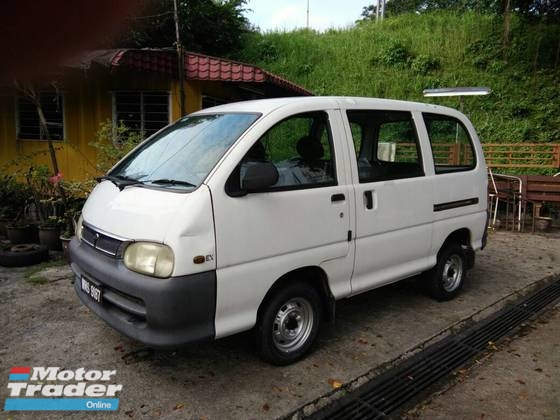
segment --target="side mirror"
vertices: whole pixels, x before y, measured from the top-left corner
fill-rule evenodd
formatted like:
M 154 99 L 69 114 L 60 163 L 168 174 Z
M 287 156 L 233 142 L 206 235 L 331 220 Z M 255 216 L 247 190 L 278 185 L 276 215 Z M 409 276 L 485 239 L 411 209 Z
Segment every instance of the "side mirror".
M 274 164 L 267 162 L 256 162 L 247 167 L 247 169 L 241 181 L 241 189 L 250 192 L 258 192 L 266 189 L 277 183 L 279 176 L 278 171 Z

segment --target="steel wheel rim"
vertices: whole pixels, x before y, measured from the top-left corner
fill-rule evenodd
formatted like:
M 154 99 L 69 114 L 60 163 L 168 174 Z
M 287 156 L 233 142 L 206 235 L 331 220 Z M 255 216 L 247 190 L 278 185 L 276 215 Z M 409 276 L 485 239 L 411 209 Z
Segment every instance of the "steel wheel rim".
M 298 297 L 290 299 L 280 307 L 273 320 L 272 330 L 273 340 L 276 347 L 285 352 L 291 352 L 296 351 L 302 347 L 307 341 L 312 331 L 314 320 L 314 315 L 312 306 L 306 299 Z
M 454 291 L 460 284 L 462 278 L 463 272 L 463 263 L 462 258 L 458 255 L 454 254 L 449 257 L 445 263 L 442 276 L 443 287 L 445 291 L 450 292 Z

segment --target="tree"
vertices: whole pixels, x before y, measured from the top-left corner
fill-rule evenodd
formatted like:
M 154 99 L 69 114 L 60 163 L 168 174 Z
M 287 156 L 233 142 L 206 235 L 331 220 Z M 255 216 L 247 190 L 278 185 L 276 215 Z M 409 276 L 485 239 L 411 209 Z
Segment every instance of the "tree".
M 477 12 L 503 14 L 515 13 L 528 17 L 560 17 L 560 0 L 391 0 L 386 3 L 386 12 L 388 16 L 406 13 L 419 13 L 436 10 L 451 10 L 464 11 L 468 10 Z M 372 4 L 363 8 L 361 16 L 365 19 L 375 19 L 376 5 Z
M 178 0 L 179 31 L 181 35 L 181 43 L 186 50 L 219 56 L 230 56 L 243 47 L 244 35 L 250 31 L 250 24 L 243 14 L 247 0 Z M 142 48 L 147 47 L 156 48 L 171 47 L 176 43 L 175 28 L 173 17 L 173 0 L 164 0 L 150 3 L 141 16 L 132 17 L 131 29 L 115 44 L 120 47 Z

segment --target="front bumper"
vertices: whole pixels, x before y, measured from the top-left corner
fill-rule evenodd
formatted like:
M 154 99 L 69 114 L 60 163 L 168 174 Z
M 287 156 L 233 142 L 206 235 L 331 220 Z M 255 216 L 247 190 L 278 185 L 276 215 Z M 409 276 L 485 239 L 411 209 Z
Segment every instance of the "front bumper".
M 122 260 L 107 256 L 74 238 L 70 244 L 71 267 L 76 277 L 74 284 L 76 293 L 84 304 L 112 327 L 125 335 L 152 347 L 163 348 L 173 347 L 216 337 L 214 323 L 216 303 L 216 271 L 211 271 L 183 276 L 160 279 L 132 272 L 125 267 Z M 97 303 L 81 290 L 81 276 L 100 285 L 103 290 L 102 303 Z

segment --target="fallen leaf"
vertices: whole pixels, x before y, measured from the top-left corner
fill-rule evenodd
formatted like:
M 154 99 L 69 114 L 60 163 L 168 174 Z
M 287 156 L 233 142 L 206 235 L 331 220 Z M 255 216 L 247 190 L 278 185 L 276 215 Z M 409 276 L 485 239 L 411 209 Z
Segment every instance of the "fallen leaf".
M 537 372 L 543 372 L 543 369 L 539 368 L 533 369 Z
M 516 378 L 516 382 L 522 385 L 525 385 L 525 382 L 523 380 L 517 379 Z
M 495 346 L 494 342 L 490 341 L 488 343 L 488 348 L 492 350 L 497 351 L 498 349 L 496 345 Z
M 265 411 L 269 411 L 270 409 L 270 407 L 268 403 L 265 403 L 262 407 L 263 410 Z
M 134 410 L 128 410 L 130 411 L 125 411 L 125 413 L 128 417 L 132 418 L 134 415 Z
M 343 386 L 343 382 L 337 379 L 329 378 L 328 380 L 329 386 L 330 384 L 333 389 L 337 389 Z
M 179 410 L 184 408 L 186 406 L 182 403 L 178 403 L 174 406 L 173 410 Z
M 361 344 L 365 344 L 367 345 L 368 343 L 369 342 L 363 339 L 359 339 L 358 342 Z

